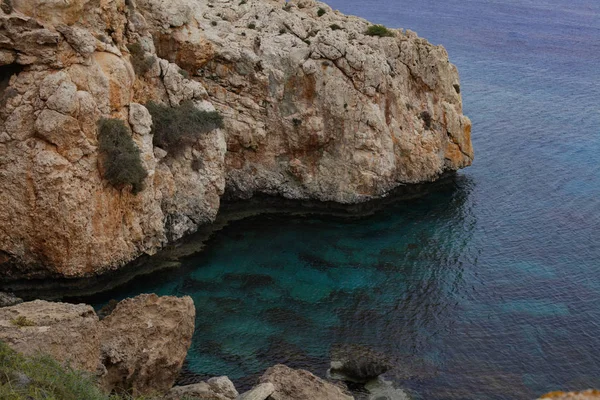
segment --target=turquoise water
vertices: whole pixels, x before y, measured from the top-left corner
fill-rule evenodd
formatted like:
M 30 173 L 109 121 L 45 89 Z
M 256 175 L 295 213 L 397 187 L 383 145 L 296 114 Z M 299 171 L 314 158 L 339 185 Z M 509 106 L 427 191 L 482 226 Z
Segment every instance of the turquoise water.
M 444 44 L 461 74 L 465 113 L 472 118 L 476 163 L 417 198 L 398 202 L 370 216 L 352 219 L 267 215 L 236 221 L 215 235 L 202 253 L 185 259 L 181 270 L 138 279 L 126 287 L 104 296 L 121 298 L 144 292 L 193 296 L 197 310 L 196 333 L 186 366 L 188 373 L 231 376 L 241 386 L 252 384 L 265 368 L 279 361 L 324 375 L 333 343 L 361 343 L 392 355 L 396 368 L 388 376 L 398 385 L 411 391 L 416 399 L 530 399 L 550 390 L 600 387 L 600 135 L 600 3 L 595 0 L 439 0 L 412 2 L 384 0 L 330 0 L 332 7 L 393 27 L 410 28 L 436 44 Z

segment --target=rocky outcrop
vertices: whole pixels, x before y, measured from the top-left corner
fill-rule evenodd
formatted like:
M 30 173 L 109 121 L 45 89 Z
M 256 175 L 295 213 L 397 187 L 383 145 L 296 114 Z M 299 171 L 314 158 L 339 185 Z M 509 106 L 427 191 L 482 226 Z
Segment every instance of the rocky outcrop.
M 331 383 L 325 381 L 319 378 L 307 371 L 299 369 L 297 370 L 280 364 L 268 369 L 260 379 L 260 383 L 272 383 L 275 389 L 269 398 L 273 400 L 312 400 L 317 399 L 340 400 L 351 400 L 354 398 L 347 394 L 339 387 Z
M 563 391 L 552 392 L 542 396 L 539 400 L 543 399 L 564 400 L 593 400 L 600 399 L 600 390 L 591 389 L 579 392 L 561 392 Z
M 98 376 L 100 386 L 107 391 L 122 390 L 136 394 L 167 391 L 173 385 L 186 356 L 194 329 L 195 310 L 191 298 L 159 297 L 155 295 L 141 295 L 135 298 L 122 301 L 108 317 L 100 321 L 91 306 L 83 304 L 54 303 L 38 300 L 0 309 L 0 339 L 18 352 L 29 355 L 39 352 L 49 354 L 60 361 L 67 362 L 73 367 L 91 372 Z
M 260 192 L 292 198 L 354 203 L 381 196 L 400 184 L 433 180 L 445 171 L 469 166 L 473 156 L 469 119 L 463 116 L 458 75 L 443 47 L 433 46 L 410 31 L 394 30 L 389 38 L 365 35 L 368 21 L 344 15 L 312 0 L 277 1 L 143 0 L 75 0 L 67 2 L 42 0 L 16 0 L 0 14 L 0 205 L 0 278 L 87 277 L 115 269 L 141 255 L 150 254 L 215 219 L 223 193 L 244 199 Z M 144 104 L 151 100 L 175 106 L 189 100 L 203 110 L 219 110 L 226 126 L 200 136 L 196 142 L 174 155 L 153 144 L 152 120 Z M 112 187 L 104 178 L 98 143 L 97 121 L 102 117 L 121 118 L 129 127 L 147 173 L 143 190 L 135 195 L 129 187 Z

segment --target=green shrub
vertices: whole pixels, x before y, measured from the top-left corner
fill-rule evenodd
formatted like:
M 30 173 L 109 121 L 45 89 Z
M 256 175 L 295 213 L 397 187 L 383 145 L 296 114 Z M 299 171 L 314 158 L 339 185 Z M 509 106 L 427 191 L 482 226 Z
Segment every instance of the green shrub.
M 245 0 L 241 0 L 239 4 L 240 6 L 245 4 L 248 2 Z
M 257 26 L 253 23 L 250 23 L 246 26 L 250 29 L 255 29 L 256 27 Z
M 334 30 L 338 30 L 342 29 L 342 27 L 336 24 L 331 24 L 330 27 L 330 29 Z
M 154 145 L 174 153 L 194 143 L 202 134 L 207 133 L 215 129 L 223 127 L 223 120 L 220 114 L 216 111 L 210 112 L 198 110 L 191 101 L 187 101 L 178 106 L 173 107 L 153 102 L 149 102 L 146 106 L 151 114 L 153 121 L 152 131 L 154 135 L 153 140 Z
M 394 36 L 394 33 L 384 26 L 382 25 L 372 25 L 370 26 L 369 26 L 365 33 L 366 35 L 373 36 L 386 37 L 390 37 Z
M 322 8 L 319 8 L 317 12 L 318 17 L 319 17 L 323 16 L 326 12 L 326 10 Z
M 217 26 L 217 21 L 211 21 L 211 25 L 213 26 Z
M 285 28 L 281 28 L 279 31 L 279 34 L 285 34 L 287 32 Z
M 128 127 L 120 119 L 108 119 L 104 118 L 99 121 L 99 134 L 98 132 L 99 146 L 104 172 L 104 177 L 110 184 L 119 189 L 130 184 L 133 194 L 139 193 L 144 187 L 143 182 L 147 174 L 141 163 L 140 152 L 133 141 Z
M 140 43 L 132 43 L 127 46 L 128 50 L 130 51 L 132 64 L 135 72 L 139 77 L 143 75 L 150 70 L 156 61 L 156 57 L 152 55 L 146 55 Z
M 283 6 L 283 10 L 288 11 L 290 11 L 291 7 L 291 4 L 289 2 L 285 2 L 287 3 Z

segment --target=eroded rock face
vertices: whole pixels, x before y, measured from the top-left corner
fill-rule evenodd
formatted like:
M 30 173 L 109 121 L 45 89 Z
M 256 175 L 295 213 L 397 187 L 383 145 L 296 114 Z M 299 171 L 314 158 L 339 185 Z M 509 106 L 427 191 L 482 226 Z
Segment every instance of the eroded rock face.
M 280 364 L 268 369 L 260 379 L 260 383 L 270 383 L 274 385 L 274 390 L 270 395 L 270 399 L 275 400 L 312 400 L 317 399 L 340 400 L 351 400 L 354 398 L 347 394 L 339 387 L 331 383 L 327 382 L 304 370 L 290 368 Z
M 98 376 L 100 386 L 108 392 L 114 390 L 140 394 L 156 392 L 165 392 L 173 385 L 186 356 L 194 329 L 195 310 L 191 298 L 159 297 L 155 295 L 141 295 L 135 298 L 122 301 L 108 317 L 100 321 L 91 306 L 80 304 L 55 303 L 38 300 L 0 309 L 0 340 L 8 344 L 15 350 L 28 355 L 41 351 L 69 364 L 75 368 L 89 371 Z
M 382 195 L 399 184 L 433 180 L 443 172 L 468 166 L 473 158 L 468 117 L 463 116 L 458 75 L 444 48 L 432 45 L 409 31 L 394 31 L 394 37 L 375 37 L 363 35 L 370 23 L 362 19 L 346 16 L 312 0 L 285 1 L 225 1 L 208 4 L 208 0 L 111 0 L 28 1 L 14 0 L 11 14 L 0 13 L 0 199 L 0 274 L 3 279 L 46 277 L 84 277 L 112 270 L 143 254 L 150 254 L 215 219 L 225 187 L 231 196 L 246 198 L 258 193 L 276 194 L 291 198 L 358 202 Z M 203 110 L 217 109 L 225 118 L 225 129 L 212 131 L 177 155 L 152 145 L 151 118 L 143 104 L 150 100 L 176 105 L 190 100 Z M 118 118 L 128 123 L 148 174 L 142 191 L 134 196 L 129 188 L 114 188 L 104 180 L 98 151 L 97 122 L 102 117 Z M 133 69 L 137 56 L 129 50 L 134 43 L 144 52 L 145 70 Z

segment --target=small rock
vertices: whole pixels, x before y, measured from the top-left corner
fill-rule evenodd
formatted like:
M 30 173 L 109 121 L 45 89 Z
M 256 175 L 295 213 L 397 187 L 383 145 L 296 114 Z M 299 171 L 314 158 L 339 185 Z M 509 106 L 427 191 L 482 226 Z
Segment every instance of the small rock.
M 225 376 L 210 378 L 207 382 L 211 388 L 216 392 L 232 399 L 234 399 L 239 396 L 239 394 L 234 385 L 229 378 Z
M 261 383 L 249 391 L 239 396 L 236 400 L 265 400 L 274 392 L 275 388 L 273 384 L 269 382 L 265 383 Z
M 380 375 L 391 369 L 392 365 L 386 355 L 374 351 L 366 347 L 360 346 L 343 346 L 334 349 L 332 352 L 332 359 L 330 373 L 333 378 L 348 381 L 362 383 L 375 379 Z
M 275 390 L 270 396 L 269 400 L 315 400 L 319 399 L 336 400 L 351 400 L 355 398 L 345 393 L 342 388 L 319 378 L 307 371 L 300 369 L 296 370 L 280 364 L 268 369 L 260 379 L 261 384 L 269 382 L 274 385 Z
M 0 307 L 6 307 L 11 306 L 22 303 L 23 301 L 21 298 L 17 297 L 13 294 L 12 293 L 0 292 Z
M 30 385 L 31 381 L 31 379 L 25 374 L 19 371 L 16 371 L 12 374 L 11 379 L 11 386 L 15 387 L 16 388 L 23 389 Z
M 365 384 L 365 389 L 369 390 L 369 395 L 368 400 L 410 400 L 409 396 L 404 390 L 395 388 L 391 382 L 380 379 L 375 379 Z
M 164 400 L 172 400 L 195 399 L 227 400 L 231 400 L 235 399 L 216 392 L 213 390 L 207 382 L 201 382 L 199 383 L 183 386 L 176 386 L 170 389 L 166 396 L 165 395 Z

